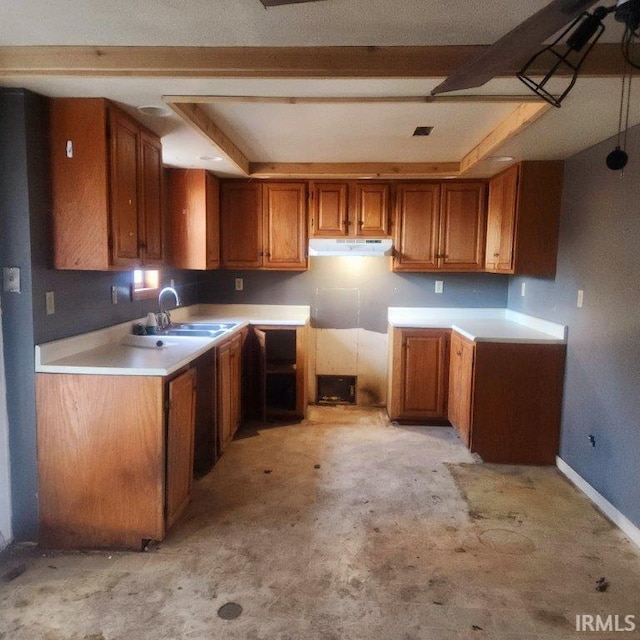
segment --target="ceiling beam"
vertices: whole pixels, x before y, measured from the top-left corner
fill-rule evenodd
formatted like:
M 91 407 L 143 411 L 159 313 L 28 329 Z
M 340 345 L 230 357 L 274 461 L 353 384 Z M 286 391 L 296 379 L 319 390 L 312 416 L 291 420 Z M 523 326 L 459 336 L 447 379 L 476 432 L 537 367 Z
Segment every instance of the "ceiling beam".
M 250 176 L 256 178 L 286 178 L 290 177 L 311 178 L 432 178 L 454 177 L 458 175 L 460 166 L 458 162 L 426 163 L 334 163 L 284 163 L 250 162 Z
M 287 105 L 304 104 L 405 104 L 409 103 L 428 104 L 451 103 L 457 104 L 472 103 L 515 103 L 532 102 L 543 103 L 544 99 L 532 93 L 525 95 L 483 95 L 479 94 L 422 96 L 278 96 L 250 95 L 171 95 L 163 96 L 163 101 L 175 103 L 198 103 L 202 104 L 225 103 L 281 104 Z
M 437 78 L 445 77 L 486 50 L 487 45 L 446 46 L 292 47 L 160 47 L 138 46 L 0 46 L 0 76 L 50 75 L 116 77 L 120 76 L 143 77 L 226 77 L 261 78 L 387 78 L 404 77 Z M 585 62 L 581 74 L 587 76 L 619 76 L 622 68 L 622 58 L 619 44 L 597 44 Z M 518 68 L 504 70 L 506 76 L 512 75 Z
M 208 115 L 198 104 L 183 103 L 175 104 L 170 102 L 166 102 L 184 121 L 207 138 L 216 145 L 220 152 L 224 155 L 246 175 L 249 173 L 249 160 L 235 144 Z
M 463 157 L 460 163 L 460 174 L 463 174 L 487 157 L 507 141 L 523 131 L 527 127 L 553 107 L 549 104 L 545 102 L 539 104 L 527 103 L 521 104 L 478 144 Z

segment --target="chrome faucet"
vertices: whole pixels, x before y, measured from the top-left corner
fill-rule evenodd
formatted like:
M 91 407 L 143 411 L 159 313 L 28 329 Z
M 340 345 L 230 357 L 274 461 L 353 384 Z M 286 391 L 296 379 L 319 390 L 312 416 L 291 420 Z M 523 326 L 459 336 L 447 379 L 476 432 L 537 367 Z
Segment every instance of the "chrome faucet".
M 175 298 L 177 308 L 181 305 L 177 291 L 172 287 L 164 287 L 160 292 L 158 298 L 159 312 L 157 315 L 157 324 L 160 329 L 164 329 L 171 325 L 171 319 L 169 311 L 163 308 L 162 299 L 166 293 L 172 293 Z

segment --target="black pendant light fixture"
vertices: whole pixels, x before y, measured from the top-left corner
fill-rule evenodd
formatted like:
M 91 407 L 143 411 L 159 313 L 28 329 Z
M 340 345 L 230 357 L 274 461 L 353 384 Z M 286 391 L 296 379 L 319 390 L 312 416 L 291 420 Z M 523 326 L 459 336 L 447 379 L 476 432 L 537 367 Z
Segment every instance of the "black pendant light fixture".
M 611 7 L 597 7 L 592 13 L 584 12 L 573 21 L 552 43 L 533 55 L 516 75 L 527 86 L 539 96 L 557 108 L 574 85 L 584 61 L 605 30 L 603 21 L 610 13 L 615 13 L 615 19 L 625 25 L 621 43 L 622 53 L 627 65 L 640 69 L 640 54 L 636 45 L 640 40 L 640 0 L 620 0 Z
M 531 57 L 516 75 L 527 86 L 539 96 L 554 106 L 559 108 L 563 100 L 575 84 L 582 64 L 606 28 L 602 21 L 607 15 L 615 10 L 617 6 L 609 7 L 597 7 L 592 14 L 585 12 L 579 16 L 550 44 Z M 549 88 L 549 82 L 553 79 L 555 88 L 560 77 L 566 86 L 558 93 Z M 535 75 L 540 76 L 539 68 L 546 69 L 539 81 L 534 78 L 532 70 L 536 69 Z

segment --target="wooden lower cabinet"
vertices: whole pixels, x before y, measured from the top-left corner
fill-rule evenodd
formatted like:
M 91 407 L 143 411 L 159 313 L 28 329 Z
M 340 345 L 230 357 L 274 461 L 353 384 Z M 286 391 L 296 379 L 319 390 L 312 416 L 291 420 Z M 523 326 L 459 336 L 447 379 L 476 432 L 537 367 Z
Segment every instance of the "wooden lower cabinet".
M 451 361 L 449 399 L 449 419 L 471 451 L 479 454 L 485 462 L 516 464 L 554 464 L 558 450 L 565 357 L 565 345 L 551 344 L 471 342 L 462 338 L 454 332 L 451 343 Z
M 193 474 L 195 408 L 196 404 L 195 392 L 196 369 L 191 368 L 167 384 L 167 393 L 169 402 L 166 437 L 166 453 L 167 457 L 166 472 L 166 529 L 170 528 L 175 522 L 189 502 L 191 493 Z
M 300 326 L 280 325 L 259 325 L 251 327 L 248 342 L 248 374 L 244 401 L 246 415 L 250 418 L 263 422 L 268 418 L 283 419 L 297 418 L 302 419 L 306 416 L 307 406 L 307 366 L 308 336 L 307 325 Z
M 450 330 L 430 329 L 409 329 L 390 327 L 390 368 L 388 402 L 388 414 L 391 419 L 426 421 L 424 420 L 447 420 L 447 394 L 449 367 L 449 350 Z
M 231 441 L 241 423 L 241 385 L 242 363 L 242 334 L 235 334 L 217 348 L 217 365 L 218 435 L 220 452 L 222 452 Z
M 473 365 L 475 353 L 475 346 L 472 341 L 465 339 L 453 331 L 451 339 L 449 383 L 448 410 L 449 421 L 457 430 L 461 439 L 466 446 L 470 446 L 471 410 L 471 403 L 473 395 Z
M 189 369 L 169 379 L 156 376 L 113 376 L 37 373 L 36 378 L 39 512 L 40 516 L 40 544 L 45 547 L 65 549 L 82 548 L 123 548 L 140 550 L 147 540 L 160 540 L 188 502 L 191 486 L 195 405 L 195 370 Z

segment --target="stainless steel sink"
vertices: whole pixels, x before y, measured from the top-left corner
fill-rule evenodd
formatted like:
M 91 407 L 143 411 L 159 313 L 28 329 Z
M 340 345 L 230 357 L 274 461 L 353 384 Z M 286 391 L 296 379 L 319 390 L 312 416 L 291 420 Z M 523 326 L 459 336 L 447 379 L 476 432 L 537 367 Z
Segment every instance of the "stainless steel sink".
M 191 337 L 206 337 L 215 338 L 227 332 L 229 330 L 223 329 L 214 330 L 185 328 L 178 326 L 173 328 L 169 328 L 162 332 L 165 335 Z
M 158 333 L 164 335 L 190 337 L 205 337 L 216 338 L 234 329 L 239 324 L 234 322 L 224 323 L 200 322 L 192 322 L 190 323 L 180 323 L 172 325 Z
M 191 323 L 182 323 L 174 325 L 176 329 L 185 330 L 200 330 L 221 331 L 219 330 L 227 331 L 236 327 L 239 323 L 219 323 L 197 322 L 193 322 Z

